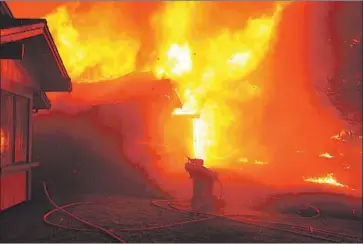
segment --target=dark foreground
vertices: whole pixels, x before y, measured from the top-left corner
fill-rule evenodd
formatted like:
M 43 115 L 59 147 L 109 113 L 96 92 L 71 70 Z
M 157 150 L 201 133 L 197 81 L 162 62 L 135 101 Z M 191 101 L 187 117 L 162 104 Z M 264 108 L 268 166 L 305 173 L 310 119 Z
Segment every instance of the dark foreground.
M 128 197 L 106 197 L 99 195 L 78 196 L 74 195 L 71 201 L 78 201 L 93 200 L 93 203 L 71 207 L 67 210 L 85 219 L 110 230 L 124 240 L 128 242 L 312 242 L 322 242 L 324 241 L 304 236 L 236 222 L 223 218 L 218 218 L 171 227 L 142 231 L 123 231 L 119 229 L 128 228 L 141 228 L 153 226 L 165 226 L 183 221 L 188 221 L 202 217 L 184 213 L 158 208 L 149 203 L 151 199 Z M 43 219 L 44 214 L 53 209 L 52 205 L 45 199 L 38 200 L 17 206 L 5 212 L 0 215 L 0 242 L 117 242 L 113 238 L 101 232 L 87 226 L 61 212 L 57 212 L 49 216 L 48 220 L 59 227 L 55 227 L 45 223 Z M 325 218 L 313 222 L 315 226 L 325 224 L 339 232 L 349 233 L 353 235 L 362 236 L 360 227 L 362 223 L 360 219 Z M 70 198 L 66 201 L 64 196 L 54 196 L 54 200 L 61 205 L 71 203 Z M 85 230 L 72 230 L 72 228 Z

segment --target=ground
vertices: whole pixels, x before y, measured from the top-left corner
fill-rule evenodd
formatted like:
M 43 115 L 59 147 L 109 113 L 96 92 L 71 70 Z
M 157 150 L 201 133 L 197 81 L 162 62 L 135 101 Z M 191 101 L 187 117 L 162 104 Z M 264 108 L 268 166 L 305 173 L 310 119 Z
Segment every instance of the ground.
M 163 204 L 167 209 L 152 205 L 152 200 L 163 198 L 157 197 L 123 194 L 111 194 L 97 190 L 90 194 L 74 187 L 66 191 L 58 191 L 55 184 L 50 181 L 48 187 L 49 197 L 61 206 L 75 202 L 87 202 L 70 207 L 66 210 L 88 221 L 108 229 L 127 242 L 232 242 L 237 243 L 250 242 L 307 242 L 311 243 L 324 242 L 324 240 L 304 236 L 299 233 L 316 235 L 340 240 L 330 234 L 322 233 L 319 229 L 329 230 L 339 236 L 343 233 L 349 236 L 362 237 L 362 225 L 361 200 L 337 194 L 325 193 L 309 193 L 295 195 L 287 194 L 275 196 L 269 200 L 260 202 L 240 214 L 253 214 L 252 220 L 258 220 L 257 227 L 253 221 L 241 222 L 247 220 L 238 216 L 218 217 L 212 219 L 157 229 L 138 231 L 123 231 L 119 229 L 130 229 L 172 225 L 178 222 L 196 220 L 206 216 L 179 212 L 167 205 Z M 116 242 L 116 240 L 108 235 L 90 227 L 59 211 L 48 216 L 44 219 L 45 214 L 55 208 L 47 198 L 44 191 L 36 199 L 3 212 L 0 216 L 0 242 Z M 290 233 L 293 224 L 313 228 L 309 231 L 303 231 L 296 234 Z M 300 204 L 306 202 L 319 209 L 320 217 L 310 218 L 317 214 L 313 208 L 305 208 Z M 188 207 L 188 202 L 183 202 L 172 205 L 180 208 Z M 362 242 L 359 240 L 349 239 L 343 238 L 341 242 Z M 84 230 L 72 230 L 72 228 L 80 228 Z M 355 212 L 351 212 L 353 208 L 357 208 Z M 49 221 L 48 225 L 44 220 Z
M 173 227 L 147 231 L 122 232 L 117 230 L 121 228 L 140 228 L 148 226 L 167 225 L 172 223 L 194 219 L 196 216 L 171 210 L 164 210 L 151 205 L 149 199 L 129 197 L 107 197 L 100 195 L 72 197 L 72 201 L 93 199 L 95 203 L 76 206 L 68 210 L 96 224 L 109 228 L 127 242 L 255 242 L 313 242 L 322 241 L 311 238 L 236 222 L 223 218 L 217 218 L 210 220 L 186 224 Z M 1 214 L 0 225 L 1 231 L 0 242 L 115 242 L 115 240 L 104 234 L 97 231 L 77 231 L 51 226 L 44 223 L 43 215 L 54 207 L 44 199 L 20 205 Z M 326 227 L 338 227 L 340 232 L 350 229 L 350 234 L 361 234 L 360 226 L 362 220 L 345 220 L 333 218 L 324 218 L 328 223 Z M 55 213 L 49 217 L 49 221 L 59 225 L 65 225 L 69 227 L 88 228 L 88 227 L 62 213 Z M 57 196 L 54 201 L 62 199 L 66 197 Z M 339 227 L 343 222 L 347 228 Z M 319 220 L 314 222 L 314 227 L 318 222 L 323 223 Z

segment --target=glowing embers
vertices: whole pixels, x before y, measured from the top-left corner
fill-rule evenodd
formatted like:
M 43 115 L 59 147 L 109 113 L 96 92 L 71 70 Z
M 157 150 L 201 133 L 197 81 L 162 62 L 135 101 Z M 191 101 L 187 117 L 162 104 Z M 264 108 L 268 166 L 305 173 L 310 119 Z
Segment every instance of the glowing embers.
M 250 160 L 246 158 L 240 158 L 239 157 L 238 162 L 245 164 L 250 163 L 258 165 L 267 165 L 268 163 L 267 161 L 255 160 Z
M 347 188 L 348 188 L 348 186 L 341 183 L 336 180 L 338 179 L 335 178 L 333 173 L 329 173 L 327 176 L 321 177 L 312 177 L 304 178 L 304 181 L 313 183 L 322 184 L 327 184 L 340 187 Z
M 321 158 L 325 158 L 329 159 L 334 158 L 334 156 L 326 152 L 324 153 L 322 153 L 318 156 Z

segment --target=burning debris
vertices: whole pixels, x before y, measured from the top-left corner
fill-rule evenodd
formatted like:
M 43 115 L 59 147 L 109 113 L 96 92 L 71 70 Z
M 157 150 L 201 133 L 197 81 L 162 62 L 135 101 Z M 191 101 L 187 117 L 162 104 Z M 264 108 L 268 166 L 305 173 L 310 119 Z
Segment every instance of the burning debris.
M 321 158 L 325 158 L 329 159 L 334 158 L 334 156 L 326 152 L 324 153 L 322 153 L 318 156 Z
M 268 162 L 259 160 L 248 160 L 248 158 L 239 158 L 238 161 L 239 162 L 246 164 L 248 163 L 252 163 L 258 165 L 264 165 L 268 164 Z
M 311 177 L 303 178 L 305 182 L 308 182 L 320 184 L 327 184 L 340 187 L 347 188 L 348 188 L 348 186 L 341 183 L 336 180 L 338 179 L 335 178 L 333 173 L 329 173 L 327 176 L 323 177 Z
M 335 135 L 331 137 L 331 139 L 343 142 L 356 142 L 356 141 L 361 139 L 362 136 L 356 135 L 357 134 L 350 130 L 342 130 L 342 131 Z
M 342 137 L 341 133 L 338 134 L 333 136 L 332 135 L 331 139 L 340 141 L 344 141 L 344 139 Z

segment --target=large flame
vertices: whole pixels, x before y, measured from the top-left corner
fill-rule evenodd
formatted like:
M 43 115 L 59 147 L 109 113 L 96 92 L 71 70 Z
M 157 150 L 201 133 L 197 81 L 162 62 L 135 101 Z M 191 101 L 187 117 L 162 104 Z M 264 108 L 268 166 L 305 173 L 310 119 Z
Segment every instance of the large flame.
M 138 41 L 124 33 L 114 32 L 104 28 L 106 25 L 109 29 L 113 27 L 106 18 L 98 18 L 93 11 L 88 14 L 83 13 L 79 23 L 76 25 L 71 21 L 78 20 L 77 18 L 72 19 L 69 9 L 64 6 L 57 8 L 53 13 L 45 16 L 49 24 L 49 28 L 55 38 L 55 42 L 70 75 L 74 79 L 80 82 L 92 82 L 120 77 L 135 70 L 135 64 L 138 50 L 140 45 Z M 92 23 L 96 18 L 97 24 Z M 92 24 L 88 26 L 87 22 Z
M 333 173 L 330 173 L 326 175 L 328 176 L 320 177 L 310 177 L 304 178 L 304 181 L 314 183 L 323 184 L 327 184 L 340 187 L 344 187 L 344 188 L 348 187 L 348 186 L 341 183 L 336 180 L 338 179 L 335 178 Z
M 177 81 L 177 89 L 183 102 L 183 108 L 174 113 L 193 113 L 201 115 L 199 119 L 194 119 L 194 150 L 195 156 L 204 158 L 210 166 L 217 157 L 230 151 L 237 145 L 221 145 L 226 143 L 222 139 L 234 118 L 234 111 L 229 106 L 227 101 L 237 95 L 239 100 L 247 101 L 260 95 L 260 88 L 255 84 L 250 83 L 247 78 L 265 58 L 273 43 L 282 8 L 286 4 L 276 3 L 273 12 L 262 17 L 249 18 L 236 28 L 221 27 L 207 33 L 203 31 L 207 26 L 210 19 L 195 21 L 196 17 L 208 14 L 208 8 L 204 3 L 192 2 L 166 2 L 161 9 L 150 17 L 150 24 L 156 38 L 154 48 L 141 63 L 141 67 L 137 63 L 140 58 L 140 41 L 135 33 L 130 32 L 115 32 L 105 28 L 112 28 L 115 16 L 108 16 L 104 20 L 95 16 L 96 11 L 82 14 L 82 20 L 72 16 L 68 8 L 62 7 L 46 17 L 60 52 L 68 70 L 73 79 L 79 82 L 90 82 L 116 78 L 135 70 L 150 70 L 159 78 L 168 78 Z M 123 24 L 118 22 L 118 29 L 131 27 L 127 23 Z M 104 8 L 110 8 L 113 4 L 104 4 Z M 122 17 L 116 18 L 122 22 Z
M 159 76 L 164 76 L 179 81 L 179 88 L 184 104 L 183 108 L 174 112 L 178 114 L 193 113 L 200 114 L 200 119 L 194 119 L 194 152 L 196 157 L 203 158 L 210 166 L 221 152 L 228 150 L 228 146 L 221 147 L 222 137 L 226 136 L 226 132 L 233 118 L 233 113 L 225 102 L 230 96 L 228 86 L 234 86 L 236 81 L 240 81 L 236 87 L 243 99 L 247 100 L 259 95 L 257 87 L 244 80 L 249 73 L 253 71 L 266 56 L 274 37 L 275 29 L 278 23 L 282 5 L 278 4 L 272 16 L 252 19 L 248 20 L 246 26 L 238 30 L 232 31 L 224 29 L 207 38 L 191 38 L 193 30 L 190 26 L 191 15 L 196 11 L 197 3 L 173 3 L 164 13 L 161 19 L 167 34 L 160 49 L 161 57 L 154 67 L 154 72 Z M 175 19 L 180 20 L 175 23 Z M 180 15 L 180 18 L 174 17 Z

